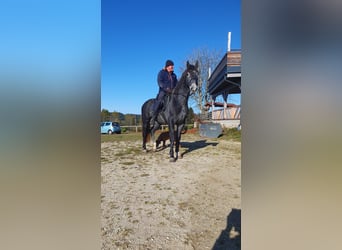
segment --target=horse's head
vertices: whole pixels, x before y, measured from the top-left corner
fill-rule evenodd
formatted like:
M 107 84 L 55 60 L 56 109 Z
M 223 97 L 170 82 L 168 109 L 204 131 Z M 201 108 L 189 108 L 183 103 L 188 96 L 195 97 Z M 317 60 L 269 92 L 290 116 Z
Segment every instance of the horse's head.
M 197 60 L 195 65 L 190 64 L 188 60 L 187 62 L 186 77 L 186 82 L 190 90 L 190 94 L 193 94 L 196 90 L 198 85 L 199 71 L 198 66 L 198 62 Z

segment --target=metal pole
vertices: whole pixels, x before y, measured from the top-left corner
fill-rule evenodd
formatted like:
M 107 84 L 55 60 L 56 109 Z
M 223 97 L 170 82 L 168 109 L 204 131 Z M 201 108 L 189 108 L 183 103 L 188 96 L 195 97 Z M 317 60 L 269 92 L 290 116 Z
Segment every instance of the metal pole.
M 231 32 L 228 32 L 228 42 L 227 51 L 229 52 L 231 49 Z

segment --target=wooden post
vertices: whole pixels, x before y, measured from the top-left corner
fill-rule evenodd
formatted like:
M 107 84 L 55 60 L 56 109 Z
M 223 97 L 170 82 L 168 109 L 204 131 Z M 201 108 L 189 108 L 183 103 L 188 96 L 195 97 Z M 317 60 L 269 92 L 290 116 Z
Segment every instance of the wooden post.
M 225 91 L 223 94 L 224 104 L 223 115 L 224 113 L 223 118 L 224 119 L 230 118 L 229 117 L 229 115 L 227 113 L 227 101 L 228 93 Z

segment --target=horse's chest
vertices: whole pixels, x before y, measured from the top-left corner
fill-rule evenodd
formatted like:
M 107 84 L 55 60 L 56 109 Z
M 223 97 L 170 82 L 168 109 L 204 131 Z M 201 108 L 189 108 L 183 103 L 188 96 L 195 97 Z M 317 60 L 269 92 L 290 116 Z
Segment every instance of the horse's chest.
M 181 108 L 177 110 L 176 111 L 174 114 L 176 124 L 178 122 L 182 123 L 183 122 L 187 115 L 187 109 L 185 108 Z
M 185 101 L 185 100 L 180 101 L 172 100 L 169 104 L 165 113 L 167 118 L 167 119 L 171 119 L 174 123 L 179 124 L 184 123 L 184 121 L 187 115 L 188 109 L 187 104 Z

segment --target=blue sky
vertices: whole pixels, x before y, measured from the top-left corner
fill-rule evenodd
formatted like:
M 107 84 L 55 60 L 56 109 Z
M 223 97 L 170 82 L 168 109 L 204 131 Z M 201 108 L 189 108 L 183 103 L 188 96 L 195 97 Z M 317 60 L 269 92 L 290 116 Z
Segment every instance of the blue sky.
M 179 68 L 185 65 L 181 65 L 194 50 L 202 48 L 225 52 L 227 47 L 227 34 L 231 31 L 231 49 L 241 49 L 241 19 L 240 0 L 190 1 L 179 0 L 169 1 L 152 0 L 140 1 L 128 0 L 124 1 L 102 0 L 101 13 L 101 63 L 102 75 L 101 82 L 101 109 L 106 109 L 111 112 L 116 111 L 126 114 L 128 113 L 139 114 L 141 106 L 145 100 L 155 97 L 158 92 L 157 75 L 167 59 L 173 60 L 175 64 L 175 73 L 180 76 Z M 227 102 L 240 103 L 240 97 L 234 97 Z

